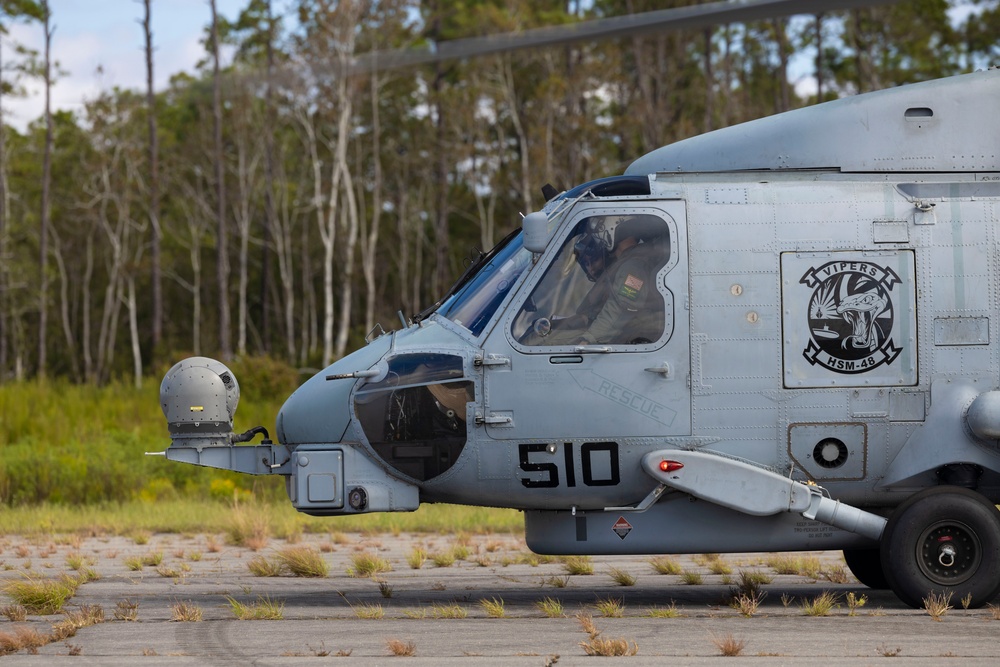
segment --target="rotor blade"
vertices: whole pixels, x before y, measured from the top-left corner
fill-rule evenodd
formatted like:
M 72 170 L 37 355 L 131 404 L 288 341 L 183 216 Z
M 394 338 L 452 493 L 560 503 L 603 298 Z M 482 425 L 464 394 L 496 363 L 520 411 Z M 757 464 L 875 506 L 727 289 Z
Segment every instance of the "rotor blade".
M 591 41 L 637 34 L 699 28 L 727 23 L 752 21 L 798 14 L 817 14 L 837 10 L 895 3 L 900 0 L 730 0 L 686 7 L 653 11 L 515 32 L 446 41 L 419 48 L 377 51 L 358 56 L 349 70 L 354 73 L 396 69 L 456 59 L 461 59 L 517 50 L 544 47 L 581 41 Z

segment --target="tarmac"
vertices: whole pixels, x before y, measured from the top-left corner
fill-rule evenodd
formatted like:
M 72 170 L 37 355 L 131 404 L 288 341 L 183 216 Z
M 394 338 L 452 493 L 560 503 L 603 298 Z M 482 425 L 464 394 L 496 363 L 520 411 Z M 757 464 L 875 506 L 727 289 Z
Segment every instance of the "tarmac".
M 958 599 L 936 620 L 925 610 L 906 607 L 891 592 L 866 589 L 848 573 L 839 552 L 675 556 L 683 574 L 658 574 L 647 557 L 593 557 L 591 574 L 570 574 L 572 562 L 532 555 L 518 535 L 370 535 L 333 533 L 269 540 L 256 549 L 227 545 L 223 535 L 0 537 L 0 648 L 7 648 L 3 662 L 30 665 L 300 665 L 330 661 L 338 665 L 591 665 L 596 664 L 677 665 L 1000 665 L 1000 609 L 964 609 Z M 88 576 L 58 614 L 18 617 L 6 586 L 13 582 L 81 575 Z M 255 576 L 249 564 L 276 563 L 292 549 L 316 555 L 328 566 L 328 576 Z M 15 648 L 18 636 L 53 637 L 53 627 L 77 617 L 102 615 L 105 620 L 34 648 Z M 752 590 L 741 582 L 751 576 L 763 577 L 759 607 L 742 611 L 733 605 L 734 595 Z M 807 615 L 805 607 L 827 591 L 837 598 L 826 616 Z M 239 620 L 235 608 L 279 611 L 282 620 Z M 357 572 L 376 556 L 392 568 L 370 577 Z M 601 658 L 588 655 L 604 646 L 623 648 L 633 656 Z M 783 559 L 801 559 L 797 574 L 776 574 Z

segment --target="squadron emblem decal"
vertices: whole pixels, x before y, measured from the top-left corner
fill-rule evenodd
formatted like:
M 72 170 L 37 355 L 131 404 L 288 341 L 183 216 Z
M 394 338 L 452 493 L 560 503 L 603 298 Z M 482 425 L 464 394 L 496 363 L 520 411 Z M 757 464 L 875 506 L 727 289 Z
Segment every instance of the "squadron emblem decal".
M 861 261 L 834 261 L 809 269 L 798 281 L 813 290 L 808 309 L 808 321 L 811 335 L 803 354 L 810 364 L 818 365 L 838 373 L 849 374 L 864 373 L 883 364 L 890 365 L 901 352 L 891 338 L 894 316 L 893 289 L 901 280 L 891 268 Z

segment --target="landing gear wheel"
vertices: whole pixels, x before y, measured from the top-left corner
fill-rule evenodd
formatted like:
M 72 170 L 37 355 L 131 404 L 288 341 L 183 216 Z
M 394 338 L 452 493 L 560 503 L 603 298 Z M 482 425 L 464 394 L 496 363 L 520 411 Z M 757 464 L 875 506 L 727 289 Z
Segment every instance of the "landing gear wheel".
M 969 607 L 976 608 L 992 601 L 1000 590 L 1000 568 L 995 567 L 1000 557 L 1000 511 L 980 494 L 958 487 L 937 487 L 919 493 L 898 508 L 890 518 L 881 541 L 881 565 L 889 587 L 906 603 L 915 608 L 921 607 L 925 597 L 932 592 L 952 596 L 952 604 L 970 596 Z
M 848 568 L 861 584 L 869 588 L 877 590 L 885 590 L 890 588 L 889 584 L 881 564 L 880 550 L 876 548 L 870 549 L 844 549 L 843 554 Z

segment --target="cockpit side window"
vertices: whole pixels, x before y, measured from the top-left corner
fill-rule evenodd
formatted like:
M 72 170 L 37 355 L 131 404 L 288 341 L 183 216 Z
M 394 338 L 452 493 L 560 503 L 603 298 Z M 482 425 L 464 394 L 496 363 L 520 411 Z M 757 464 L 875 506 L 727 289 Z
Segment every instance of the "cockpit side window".
M 593 344 L 634 345 L 648 344 L 658 340 L 664 335 L 665 301 L 657 280 L 658 273 L 670 260 L 671 242 L 668 224 L 658 216 L 646 214 L 592 215 L 580 221 L 564 243 L 514 321 L 511 334 L 525 346 L 588 345 Z
M 388 361 L 388 375 L 379 382 L 361 386 L 355 397 L 355 411 L 364 432 L 374 450 L 386 463 L 403 474 L 422 481 L 438 476 L 450 468 L 458 458 L 466 443 L 466 404 L 475 401 L 474 383 L 463 377 L 462 358 L 455 355 L 423 353 L 396 356 Z

